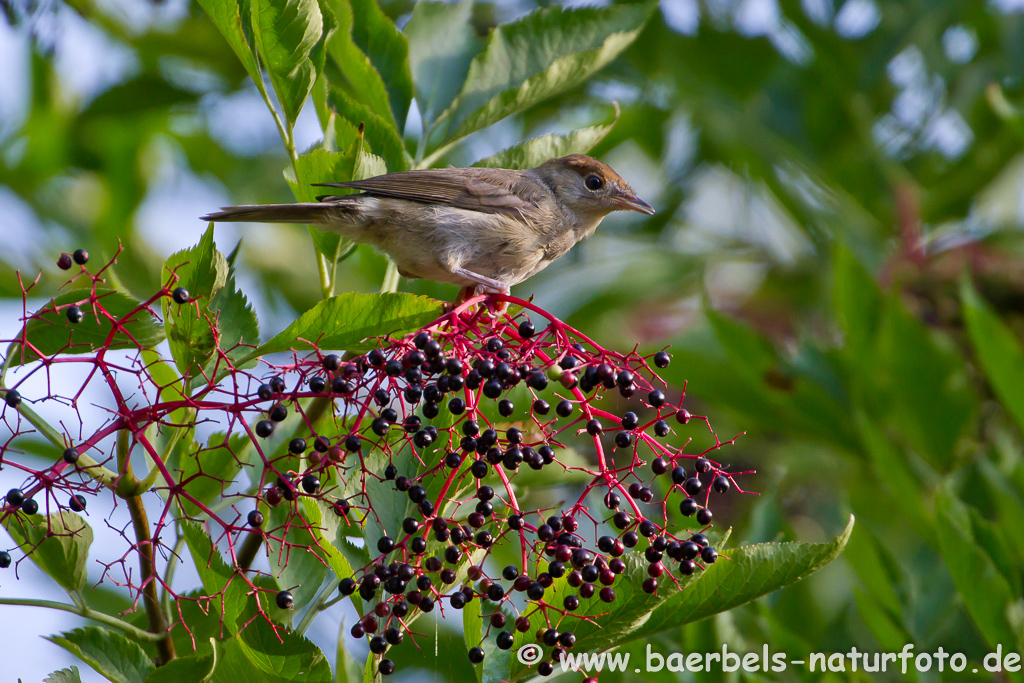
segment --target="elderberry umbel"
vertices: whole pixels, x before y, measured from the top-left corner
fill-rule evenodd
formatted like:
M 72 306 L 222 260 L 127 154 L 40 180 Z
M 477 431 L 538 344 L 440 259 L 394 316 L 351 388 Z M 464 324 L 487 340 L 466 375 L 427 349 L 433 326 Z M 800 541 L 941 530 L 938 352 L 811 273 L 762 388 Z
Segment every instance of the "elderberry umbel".
M 390 649 L 408 647 L 408 624 L 422 613 L 481 609 L 487 623 L 484 635 L 506 650 L 524 638 L 545 648 L 545 669 L 577 644 L 574 625 L 608 612 L 627 584 L 654 594 L 675 588 L 720 558 L 709 536 L 714 498 L 742 493 L 736 472 L 712 458 L 723 445 L 705 417 L 691 414 L 655 373 L 672 362 L 668 351 L 620 353 L 608 350 L 526 300 L 497 295 L 472 299 L 411 334 L 363 341 L 360 356 L 317 347 L 311 335 L 281 365 L 238 363 L 251 349 L 218 334 L 214 358 L 188 381 L 188 400 L 182 399 L 177 366 L 140 352 L 115 365 L 99 353 L 72 356 L 98 370 L 87 381 L 101 383 L 117 404 L 108 422 L 68 429 L 75 439 L 45 470 L 34 470 L 4 499 L 3 517 L 67 510 L 88 515 L 86 501 L 107 487 L 90 475 L 92 463 L 115 463 L 117 432 L 127 431 L 129 444 L 170 474 L 153 484 L 175 513 L 201 520 L 235 560 L 247 544 L 262 544 L 275 568 L 307 549 L 335 568 L 323 547 L 350 536 L 364 536 L 365 544 L 350 552 L 351 576 L 338 576 L 340 600 L 359 594 L 365 608 L 351 635 L 366 639 L 381 675 L 395 671 Z M 148 303 L 115 316 L 95 288 L 76 302 L 98 320 L 113 320 L 120 330 L 158 315 L 190 316 L 205 301 L 172 282 Z M 274 586 L 247 566 L 234 578 L 262 597 L 259 609 L 302 610 L 321 586 Z M 534 510 L 520 500 L 520 482 L 559 483 L 571 468 L 576 493 L 556 509 Z M 48 396 L 24 396 L 14 383 L 3 388 L 5 421 L 26 434 L 31 430 L 18 410 Z M 169 442 L 171 425 L 218 423 L 206 441 Z M 157 516 L 152 544 L 175 538 L 170 515 Z M 498 545 L 514 549 L 514 564 L 490 559 Z M 703 450 L 686 450 L 698 433 L 712 445 Z M 468 654 L 473 665 L 484 661 L 482 642 Z M 41 372 L 54 375 L 67 364 L 41 364 Z M 231 484 L 244 467 L 248 478 L 245 487 Z M 141 390 L 127 397 L 121 390 L 129 381 Z M 72 345 L 81 325 L 69 325 Z M 127 333 L 117 343 L 132 348 Z M 0 447 L 3 457 L 17 438 Z

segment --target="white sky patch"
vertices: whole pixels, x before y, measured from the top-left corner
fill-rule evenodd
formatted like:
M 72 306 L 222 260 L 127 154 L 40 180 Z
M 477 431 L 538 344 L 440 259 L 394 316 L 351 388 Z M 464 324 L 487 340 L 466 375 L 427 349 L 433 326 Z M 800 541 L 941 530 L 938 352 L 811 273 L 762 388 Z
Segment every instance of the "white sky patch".
M 832 0 L 802 0 L 801 4 L 808 18 L 816 24 L 823 27 L 829 25 L 834 17 L 835 11 Z
M 700 9 L 696 0 L 661 0 L 659 6 L 666 25 L 673 30 L 683 35 L 696 35 L 699 28 L 700 18 Z
M 835 18 L 835 29 L 840 36 L 849 39 L 859 39 L 868 35 L 877 27 L 881 20 L 881 13 L 876 4 L 873 0 L 847 0 L 842 6 Z
M 972 28 L 962 25 L 957 25 L 949 28 L 944 32 L 942 39 L 944 52 L 949 60 L 956 64 L 965 64 L 971 61 L 977 52 L 979 46 L 976 32 Z

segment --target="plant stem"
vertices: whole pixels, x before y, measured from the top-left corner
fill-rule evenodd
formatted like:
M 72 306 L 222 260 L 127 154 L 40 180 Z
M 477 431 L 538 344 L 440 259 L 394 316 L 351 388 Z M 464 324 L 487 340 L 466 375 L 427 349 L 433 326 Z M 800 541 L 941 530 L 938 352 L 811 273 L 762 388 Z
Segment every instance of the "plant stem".
M 396 264 L 390 259 L 388 259 L 387 269 L 383 281 L 380 291 L 382 293 L 392 293 L 397 291 L 400 279 L 400 275 L 398 273 Z
M 321 289 L 323 298 L 327 299 L 333 296 L 334 286 L 334 282 L 333 269 L 328 262 L 328 260 L 324 254 L 317 252 L 317 260 Z
M 336 578 L 328 582 L 322 589 L 316 598 L 307 610 L 300 622 L 295 629 L 295 633 L 302 635 L 312 622 L 315 617 L 321 612 L 325 604 L 333 593 L 337 589 L 340 581 Z
M 249 533 L 236 554 L 236 561 L 238 568 L 244 571 L 249 569 L 263 543 L 263 533 L 258 530 L 249 531 Z
M 153 541 L 150 533 L 148 519 L 141 497 L 137 495 L 127 499 L 126 503 L 132 519 L 134 533 L 140 561 L 142 593 L 149 624 L 149 632 L 162 636 L 156 643 L 161 665 L 165 664 L 176 658 L 173 640 L 168 630 L 167 621 L 158 596 L 157 579 Z
M 165 634 L 156 634 L 140 629 L 117 618 L 94 610 L 84 605 L 72 605 L 54 601 L 34 599 L 10 598 L 0 598 L 0 605 L 42 607 L 72 613 L 104 624 L 120 630 L 138 640 L 150 642 L 157 641 L 163 638 Z
M 140 562 L 142 595 L 151 633 L 159 635 L 160 639 L 156 641 L 160 664 L 165 664 L 175 658 L 175 650 L 158 594 L 157 575 L 153 540 L 150 531 L 147 513 L 138 490 L 139 483 L 133 472 L 130 458 L 131 446 L 131 432 L 125 428 L 118 432 L 117 441 L 117 457 L 119 477 L 117 488 L 119 494 L 125 499 L 132 521 L 136 547 Z

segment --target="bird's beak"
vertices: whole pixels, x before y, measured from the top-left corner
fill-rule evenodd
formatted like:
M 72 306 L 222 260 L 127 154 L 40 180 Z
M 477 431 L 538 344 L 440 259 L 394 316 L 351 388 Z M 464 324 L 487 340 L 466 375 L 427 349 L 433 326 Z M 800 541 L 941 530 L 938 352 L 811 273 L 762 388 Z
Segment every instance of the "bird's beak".
M 632 194 L 623 194 L 618 197 L 616 201 L 620 208 L 624 210 L 633 210 L 648 215 L 652 215 L 656 212 L 649 204 Z

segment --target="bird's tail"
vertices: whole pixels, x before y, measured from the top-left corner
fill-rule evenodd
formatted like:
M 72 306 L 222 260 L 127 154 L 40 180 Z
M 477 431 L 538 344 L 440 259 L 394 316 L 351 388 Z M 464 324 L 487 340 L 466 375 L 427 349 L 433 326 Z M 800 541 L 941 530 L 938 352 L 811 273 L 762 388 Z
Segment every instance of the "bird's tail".
M 328 221 L 330 211 L 338 213 L 338 207 L 330 204 L 314 202 L 306 203 L 256 205 L 246 205 L 226 207 L 221 207 L 221 211 L 202 216 L 200 220 L 220 222 L 253 222 L 276 223 L 324 223 Z

